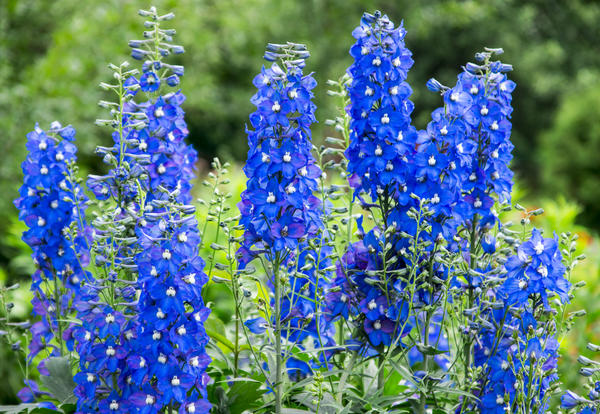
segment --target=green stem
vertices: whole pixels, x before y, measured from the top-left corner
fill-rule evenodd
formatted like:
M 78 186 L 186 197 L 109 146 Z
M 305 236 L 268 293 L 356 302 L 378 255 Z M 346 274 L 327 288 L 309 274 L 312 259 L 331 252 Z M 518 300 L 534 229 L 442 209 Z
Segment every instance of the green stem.
M 281 338 L 281 285 L 279 275 L 279 260 L 276 258 L 274 265 L 274 270 L 273 275 L 274 279 L 275 303 L 274 316 L 276 325 L 274 334 L 275 338 L 276 365 L 275 380 L 275 390 L 274 388 L 275 400 L 276 414 L 280 414 L 282 406 L 281 383 L 282 374 Z

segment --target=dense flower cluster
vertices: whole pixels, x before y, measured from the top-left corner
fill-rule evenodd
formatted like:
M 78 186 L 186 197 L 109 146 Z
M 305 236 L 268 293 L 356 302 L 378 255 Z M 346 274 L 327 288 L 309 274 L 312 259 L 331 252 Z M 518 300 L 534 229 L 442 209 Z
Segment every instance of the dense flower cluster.
M 505 298 L 506 305 L 516 305 L 524 303 L 529 299 L 541 300 L 545 306 L 549 308 L 549 294 L 557 294 L 563 304 L 568 302 L 568 295 L 570 284 L 564 277 L 566 269 L 562 262 L 562 257 L 559 249 L 557 237 L 553 238 L 543 238 L 539 230 L 534 229 L 531 238 L 519 246 L 516 255 L 510 256 L 505 264 L 507 273 L 505 282 L 500 291 Z
M 342 259 L 336 265 L 336 275 L 326 296 L 327 310 L 326 316 L 334 321 L 340 318 L 353 319 L 357 325 L 357 330 L 351 342 L 352 346 L 357 346 L 361 353 L 371 355 L 408 334 L 412 328 L 408 315 L 409 301 L 400 295 L 404 287 L 403 281 L 393 271 L 399 268 L 398 263 L 384 268 L 382 252 L 382 236 L 380 230 L 376 228 L 365 234 L 362 240 L 349 246 Z M 385 269 L 387 273 L 379 278 L 386 279 L 382 285 L 374 282 L 371 272 L 376 271 L 381 272 Z
M 510 410 L 520 412 L 542 413 L 548 410 L 548 397 L 546 393 L 551 383 L 558 379 L 555 370 L 557 366 L 559 345 L 554 336 L 541 335 L 535 332 L 542 327 L 542 323 L 538 322 L 539 314 L 534 315 L 534 310 L 528 306 L 518 315 L 514 315 L 505 309 L 494 310 L 490 318 L 495 324 L 481 330 L 475 349 L 475 365 L 485 368 L 482 381 L 479 410 L 483 413 L 504 413 Z
M 20 190 L 20 197 L 14 202 L 19 211 L 19 217 L 28 227 L 22 238 L 33 250 L 32 256 L 37 268 L 32 277 L 31 289 L 34 294 L 32 301 L 34 315 L 41 318 L 31 326 L 32 337 L 29 347 L 29 361 L 33 360 L 41 351 L 45 357 L 61 356 L 73 350 L 72 324 L 64 322 L 67 316 L 74 317 L 74 306 L 82 284 L 90 278 L 84 269 L 89 261 L 87 231 L 85 212 L 87 199 L 74 176 L 74 164 L 76 160 L 75 131 L 71 126 L 63 127 L 55 121 L 47 132 L 38 127 L 27 135 L 28 158 L 23 162 L 24 183 Z M 38 367 L 40 374 L 47 375 L 44 357 Z
M 261 253 L 275 267 L 287 270 L 288 275 L 280 301 L 280 314 L 281 336 L 302 350 L 304 339 L 312 338 L 316 348 L 331 347 L 333 343 L 331 327 L 322 314 L 320 307 L 321 296 L 329 281 L 319 276 L 330 263 L 324 248 L 316 250 L 310 247 L 306 240 L 317 239 L 321 245 L 323 228 L 322 216 L 327 208 L 313 193 L 318 189 L 318 180 L 322 174 L 313 157 L 310 126 L 315 121 L 312 89 L 317 85 L 313 77 L 302 72 L 308 53 L 303 45 L 289 44 L 285 45 L 269 45 L 265 58 L 272 61 L 281 60 L 281 64 L 275 63 L 255 77 L 254 84 L 259 90 L 251 99 L 258 109 L 250 117 L 254 130 L 248 130 L 249 152 L 244 171 L 248 179 L 239 207 L 241 214 L 240 224 L 244 224 L 244 241 L 237 255 L 242 267 Z M 289 376 L 297 379 L 309 373 L 312 368 L 306 362 L 287 356 L 286 360 Z M 246 323 L 255 332 L 263 331 L 264 319 L 255 319 Z M 320 353 L 322 363 L 327 359 L 328 352 Z M 273 314 L 273 324 L 277 323 Z M 272 280 L 271 287 L 276 289 Z
M 446 110 L 437 114 L 437 125 L 445 130 L 445 134 L 456 139 L 452 156 L 457 168 L 454 174 L 455 181 L 462 192 L 461 202 L 456 211 L 464 220 L 469 220 L 477 214 L 484 222 L 493 219 L 491 210 L 494 203 L 492 195 L 496 194 L 501 202 L 509 202 L 513 184 L 513 174 L 509 167 L 513 146 L 510 140 L 512 126 L 510 120 L 512 109 L 512 94 L 516 84 L 507 78 L 506 73 L 512 70 L 512 66 L 496 61 L 490 61 L 492 54 L 502 53 L 502 49 L 490 49 L 475 56 L 482 64 L 468 63 L 458 78 L 457 84 L 451 89 L 444 87 L 433 79 L 428 82 L 428 87 L 432 90 L 442 92 Z
M 353 32 L 356 42 L 349 51 L 355 62 L 347 70 L 353 80 L 348 89 L 351 104 L 348 110 L 351 117 L 350 126 L 351 131 L 350 144 L 346 152 L 348 160 L 348 174 L 355 178 L 357 189 L 367 191 L 374 200 L 386 193 L 396 198 L 406 196 L 406 182 L 412 179 L 411 169 L 407 167 L 408 159 L 412 157 L 416 135 L 415 130 L 410 124 L 410 115 L 414 107 L 413 103 L 408 99 L 412 91 L 406 80 L 407 74 L 413 63 L 412 54 L 405 46 L 404 39 L 406 32 L 402 26 L 397 27 L 386 17 L 377 12 L 373 15 L 365 13 L 359 26 Z
M 315 121 L 314 112 L 315 106 L 311 100 L 316 82 L 311 75 L 302 75 L 303 62 L 300 58 L 301 63 L 286 60 L 282 69 L 276 62 L 268 69 L 263 68 L 260 74 L 255 77 L 254 84 L 258 89 L 251 102 L 258 108 L 250 117 L 253 130 L 247 130 L 249 146 L 248 157 L 244 170 L 248 179 L 239 207 L 242 216 L 240 222 L 245 228 L 243 247 L 240 251 L 242 264 L 247 263 L 259 252 L 271 251 L 273 262 L 277 252 L 283 257 L 286 252 L 297 250 L 301 238 L 313 238 L 322 227 L 321 214 L 323 208 L 319 199 L 312 194 L 317 188 L 321 172 L 311 153 L 312 148 L 310 126 Z
M 208 412 L 211 406 L 206 400 L 206 388 L 208 377 L 205 370 L 211 360 L 205 349 L 208 339 L 203 325 L 210 311 L 204 304 L 201 294 L 202 287 L 209 280 L 203 270 L 205 262 L 198 255 L 200 239 L 197 222 L 194 216 L 194 207 L 182 206 L 178 208 L 170 207 L 159 213 L 149 213 L 145 215 L 146 225 L 136 229 L 141 249 L 135 259 L 138 271 L 138 284 L 140 291 L 135 338 L 131 345 L 133 349 L 127 359 L 127 369 L 125 373 L 138 388 L 130 397 L 132 408 L 146 412 L 157 412 L 168 406 L 181 406 L 181 412 Z M 155 211 L 160 210 L 161 204 L 157 203 Z

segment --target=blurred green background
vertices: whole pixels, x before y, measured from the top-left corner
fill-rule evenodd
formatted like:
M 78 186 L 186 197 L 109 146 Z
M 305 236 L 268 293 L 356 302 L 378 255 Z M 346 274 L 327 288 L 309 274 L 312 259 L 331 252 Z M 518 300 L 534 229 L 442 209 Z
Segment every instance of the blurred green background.
M 177 41 L 187 49 L 177 60 L 187 68 L 181 85 L 188 99 L 185 105 L 191 140 L 202 157 L 200 171 L 206 171 L 213 155 L 242 162 L 246 151 L 244 125 L 252 108 L 249 99 L 253 93 L 252 79 L 261 66 L 265 43 L 290 41 L 306 43 L 313 54 L 307 65 L 321 85 L 316 94 L 318 124 L 313 133 L 318 143 L 326 133 L 323 120 L 334 115 L 334 100 L 326 97 L 326 79 L 337 79 L 351 62 L 348 50 L 353 41 L 351 33 L 364 11 L 381 10 L 397 23 L 403 20 L 408 33 L 405 41 L 414 54 L 415 64 L 409 75 L 416 107 L 413 118 L 416 126 L 424 129 L 431 111 L 440 104 L 439 96 L 426 90 L 425 81 L 432 76 L 451 86 L 461 66 L 485 46 L 505 48 L 504 61 L 516 67 L 511 77 L 519 84 L 514 94 L 513 138 L 515 159 L 513 165 L 521 190 L 518 197 L 525 205 L 549 209 L 539 225 L 562 231 L 575 227 L 582 236 L 580 247 L 590 258 L 574 275 L 589 282 L 574 308 L 587 308 L 590 324 L 582 319 L 564 345 L 571 363 L 584 342 L 598 337 L 600 328 L 591 323 L 600 317 L 598 270 L 598 243 L 593 235 L 600 229 L 600 51 L 600 2 L 577 0 L 480 0 L 158 0 L 151 2 L 162 11 L 176 12 Z M 32 266 L 19 236 L 22 229 L 12 205 L 22 178 L 19 166 L 25 155 L 25 135 L 38 121 L 45 129 L 53 119 L 77 127 L 81 163 L 87 171 L 100 168 L 92 148 L 110 140 L 106 130 L 93 125 L 94 120 L 105 115 L 95 104 L 104 94 L 96 85 L 108 79 L 107 63 L 129 59 L 127 40 L 141 37 L 142 26 L 136 10 L 151 3 L 131 0 L 0 0 L 0 124 L 3 128 L 0 173 L 0 284 L 20 281 L 25 285 L 15 296 L 17 307 L 14 313 L 24 318 L 28 315 L 26 282 Z M 5 349 L 0 349 L 0 377 L 9 379 L 9 387 L 0 387 L 0 403 L 13 401 L 19 380 Z M 564 380 L 576 389 L 573 368 L 565 370 Z

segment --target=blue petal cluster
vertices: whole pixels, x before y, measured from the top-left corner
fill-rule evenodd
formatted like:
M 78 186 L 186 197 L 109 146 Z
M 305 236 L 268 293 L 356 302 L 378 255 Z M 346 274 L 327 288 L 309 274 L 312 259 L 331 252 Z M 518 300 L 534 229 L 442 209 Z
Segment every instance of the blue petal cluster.
M 456 213 L 465 220 L 469 220 L 477 214 L 482 221 L 494 221 L 492 210 L 494 203 L 493 193 L 497 195 L 500 202 L 509 202 L 513 184 L 513 174 L 509 167 L 512 156 L 511 152 L 514 147 L 510 140 L 512 125 L 510 121 L 512 110 L 512 94 L 516 84 L 507 78 L 506 73 L 512 70 L 512 66 L 491 60 L 493 53 L 501 53 L 501 49 L 493 52 L 483 52 L 476 55 L 481 64 L 468 63 L 458 78 L 457 84 L 452 88 L 445 88 L 434 80 L 429 81 L 430 89 L 441 90 L 445 104 L 444 111 L 437 114 L 442 128 L 447 124 L 447 134 L 455 137 L 456 143 L 451 155 L 456 167 L 454 178 L 462 193 L 461 201 L 455 209 Z
M 131 341 L 132 350 L 127 358 L 127 367 L 124 374 L 137 389 L 129 396 L 131 407 L 142 412 L 159 412 L 166 407 L 181 407 L 180 412 L 208 412 L 211 406 L 206 399 L 206 388 L 209 378 L 205 371 L 211 360 L 205 349 L 209 339 L 204 329 L 204 323 L 210 312 L 202 300 L 201 291 L 208 279 L 203 270 L 205 262 L 198 255 L 200 237 L 193 207 L 187 206 L 161 208 L 161 203 L 156 203 L 154 212 L 145 214 L 146 223 L 136 229 L 141 251 L 135 257 L 138 273 L 138 286 L 140 293 L 137 309 L 139 313 L 136 326 L 135 339 Z
M 244 242 L 239 252 L 241 265 L 245 265 L 260 253 L 269 252 L 273 262 L 277 253 L 283 257 L 286 252 L 297 250 L 301 239 L 314 238 L 323 226 L 321 218 L 322 202 L 312 194 L 318 187 L 318 180 L 322 173 L 311 153 L 312 148 L 310 127 L 315 121 L 312 89 L 317 85 L 313 77 L 302 73 L 303 62 L 287 62 L 283 69 L 276 62 L 269 68 L 264 68 L 253 80 L 258 90 L 251 100 L 258 109 L 249 117 L 254 130 L 247 130 L 249 147 L 247 162 L 243 169 L 248 179 L 246 188 L 241 195 L 241 201 L 238 206 L 241 213 L 240 224 L 244 225 Z
M 351 104 L 347 109 L 350 116 L 350 144 L 346 152 L 348 163 L 348 174 L 353 177 L 357 191 L 364 190 L 376 199 L 385 193 L 397 198 L 411 193 L 406 193 L 406 183 L 412 179 L 412 171 L 407 164 L 413 153 L 416 136 L 416 131 L 410 124 L 410 115 L 414 107 L 413 103 L 408 99 L 412 91 L 406 80 L 407 74 L 413 63 L 412 54 L 405 46 L 404 39 L 406 32 L 402 26 L 397 27 L 385 16 L 377 12 L 373 15 L 365 13 L 359 26 L 353 32 L 356 42 L 349 51 L 355 62 L 347 70 L 353 80 L 348 89 Z
M 545 306 L 549 307 L 549 294 L 557 294 L 562 303 L 567 303 L 569 299 L 570 282 L 564 277 L 567 268 L 563 265 L 557 237 L 551 238 L 544 238 L 538 229 L 534 229 L 530 239 L 521 244 L 517 250 L 517 254 L 509 257 L 504 265 L 506 270 L 506 279 L 499 293 L 505 298 L 505 302 L 509 305 L 525 303 L 528 299 L 541 300 Z
M 47 132 L 37 126 L 27 136 L 28 155 L 22 166 L 24 174 L 24 182 L 15 205 L 19 211 L 19 217 L 28 227 L 22 238 L 33 249 L 32 257 L 37 268 L 32 277 L 31 289 L 34 295 L 32 301 L 34 315 L 40 319 L 31 326 L 32 337 L 29 347 L 30 352 L 28 358 L 30 362 L 41 352 L 44 356 L 37 368 L 42 375 L 48 375 L 45 365 L 46 358 L 64 355 L 73 349 L 73 324 L 63 322 L 68 316 L 73 317 L 82 284 L 90 278 L 83 268 L 89 263 L 88 228 L 85 217 L 87 199 L 74 175 L 74 164 L 76 160 L 75 130 L 72 126 L 63 127 L 55 121 Z

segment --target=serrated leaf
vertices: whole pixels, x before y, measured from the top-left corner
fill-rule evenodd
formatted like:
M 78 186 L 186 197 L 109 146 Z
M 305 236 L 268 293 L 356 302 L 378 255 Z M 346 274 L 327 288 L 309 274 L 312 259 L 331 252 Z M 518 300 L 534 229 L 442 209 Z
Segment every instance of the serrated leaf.
M 46 360 L 45 365 L 50 375 L 46 376 L 41 376 L 41 381 L 50 392 L 54 398 L 62 403 L 75 403 L 76 399 L 74 392 L 76 385 L 73 378 L 70 362 L 68 357 L 54 357 Z

